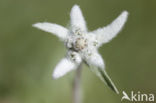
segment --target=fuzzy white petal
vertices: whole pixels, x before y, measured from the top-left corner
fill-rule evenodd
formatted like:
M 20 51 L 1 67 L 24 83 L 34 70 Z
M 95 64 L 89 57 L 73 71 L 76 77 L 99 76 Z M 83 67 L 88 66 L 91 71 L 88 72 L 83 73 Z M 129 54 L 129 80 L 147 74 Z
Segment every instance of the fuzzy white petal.
M 91 53 L 91 55 L 86 57 L 85 60 L 87 63 L 87 64 L 91 66 L 91 65 L 94 66 L 101 68 L 104 68 L 105 64 L 104 66 L 104 62 L 101 56 L 98 52 L 93 52 L 95 53 Z
M 62 40 L 65 40 L 67 38 L 68 34 L 68 29 L 67 29 L 64 27 L 57 24 L 50 23 L 44 22 L 43 23 L 39 23 L 33 24 L 33 27 L 35 27 L 44 31 L 54 34 Z
M 121 13 L 112 23 L 107 26 L 103 28 L 100 28 L 92 32 L 93 33 L 97 36 L 98 41 L 100 42 L 99 45 L 100 46 L 104 43 L 106 43 L 110 41 L 112 39 L 120 32 L 126 21 L 128 16 L 128 12 L 126 11 L 125 11 Z
M 77 65 L 69 59 L 67 58 L 65 58 L 61 60 L 56 66 L 53 72 L 52 76 L 55 80 L 56 79 L 63 76 L 67 73 L 71 71 L 72 70 L 76 69 L 77 67 Z
M 73 29 L 77 28 L 81 29 L 83 31 L 87 31 L 86 23 L 80 8 L 78 5 L 74 5 L 71 10 L 70 16 L 71 18 L 71 24 L 72 28 L 75 28 Z

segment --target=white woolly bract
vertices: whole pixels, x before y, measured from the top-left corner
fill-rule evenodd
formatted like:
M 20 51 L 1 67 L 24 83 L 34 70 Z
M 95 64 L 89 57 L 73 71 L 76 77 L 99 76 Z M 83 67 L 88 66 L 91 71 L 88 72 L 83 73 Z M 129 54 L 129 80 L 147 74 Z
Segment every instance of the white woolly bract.
M 71 10 L 70 16 L 71 20 L 70 23 L 71 21 L 71 27 L 74 28 L 79 28 L 83 31 L 86 31 L 87 29 L 85 20 L 81 11 L 81 10 L 78 5 L 74 5 Z
M 87 63 L 87 64 L 95 66 L 100 68 L 104 68 L 104 62 L 101 56 L 98 52 L 93 52 L 91 55 L 86 57 L 85 60 Z
M 61 40 L 65 40 L 67 37 L 68 33 L 68 29 L 67 29 L 64 27 L 57 24 L 50 23 L 44 22 L 42 23 L 37 23 L 33 25 L 35 27 L 42 30 L 53 34 L 60 38 Z
M 61 60 L 56 66 L 53 72 L 52 76 L 55 80 L 56 79 L 63 76 L 67 73 L 74 69 L 76 69 L 77 65 L 73 62 L 66 58 L 65 58 Z
M 97 40 L 99 41 L 99 46 L 100 46 L 104 43 L 106 43 L 110 41 L 112 39 L 120 32 L 126 21 L 128 16 L 128 12 L 126 11 L 125 11 L 121 13 L 121 15 L 116 18 L 112 23 L 105 27 L 101 28 L 98 29 L 92 32 L 93 33 L 97 36 Z

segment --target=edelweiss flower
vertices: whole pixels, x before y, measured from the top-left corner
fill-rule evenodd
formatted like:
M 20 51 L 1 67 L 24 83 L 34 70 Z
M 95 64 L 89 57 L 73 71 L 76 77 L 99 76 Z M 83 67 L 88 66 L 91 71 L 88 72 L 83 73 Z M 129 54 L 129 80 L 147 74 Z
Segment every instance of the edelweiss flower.
M 35 27 L 44 31 L 54 34 L 60 38 L 64 43 L 67 49 L 67 52 L 66 57 L 61 60 L 56 66 L 52 75 L 55 79 L 63 76 L 72 70 L 77 69 L 79 65 L 83 62 L 85 62 L 91 69 L 91 70 L 95 71 L 98 76 L 114 91 L 117 93 L 119 93 L 117 89 L 107 74 L 105 70 L 105 66 L 103 60 L 101 56 L 98 52 L 98 48 L 103 44 L 108 42 L 117 35 L 124 25 L 126 21 L 128 16 L 128 12 L 126 11 L 122 12 L 121 15 L 110 24 L 107 26 L 90 32 L 87 29 L 86 23 L 81 11 L 78 5 L 74 5 L 72 9 L 71 8 L 70 19 L 71 19 L 70 24 L 70 28 L 68 29 L 64 27 L 57 24 L 44 22 L 42 23 L 37 23 L 33 25 Z

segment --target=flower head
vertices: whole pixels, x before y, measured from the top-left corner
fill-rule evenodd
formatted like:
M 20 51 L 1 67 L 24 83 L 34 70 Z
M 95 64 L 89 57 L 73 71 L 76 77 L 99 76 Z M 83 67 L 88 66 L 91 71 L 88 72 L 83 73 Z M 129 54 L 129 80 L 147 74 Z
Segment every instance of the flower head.
M 85 62 L 91 69 L 91 70 L 95 71 L 98 76 L 114 91 L 117 93 L 119 92 L 107 74 L 105 70 L 105 67 L 104 62 L 101 56 L 98 52 L 98 48 L 103 44 L 108 42 L 116 36 L 120 31 L 124 25 L 126 21 L 128 16 L 128 12 L 127 11 L 123 11 L 112 23 L 105 27 L 92 31 L 88 31 L 87 28 L 85 20 L 80 9 L 78 5 L 74 5 L 71 10 L 70 17 L 71 21 L 70 22 L 70 28 L 68 29 L 64 27 L 57 24 L 44 22 L 42 23 L 37 23 L 33 25 L 35 27 L 44 31 L 54 34 L 59 37 L 61 41 L 63 41 L 67 49 L 67 53 L 65 57 L 57 64 L 52 75 L 55 79 L 63 76 L 70 71 L 76 69 L 83 62 Z

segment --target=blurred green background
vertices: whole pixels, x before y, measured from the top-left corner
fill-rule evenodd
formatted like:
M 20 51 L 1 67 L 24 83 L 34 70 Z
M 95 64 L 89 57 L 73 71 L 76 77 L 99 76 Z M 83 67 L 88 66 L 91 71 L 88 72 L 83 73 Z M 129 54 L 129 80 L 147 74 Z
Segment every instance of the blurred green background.
M 120 92 L 125 91 L 129 94 L 132 90 L 136 92 L 139 91 L 142 93 L 156 93 L 156 12 L 155 14 L 156 6 L 156 0 L 0 0 L 0 103 L 71 103 L 72 83 L 74 75 L 74 71 L 63 77 L 57 80 L 52 80 L 51 74 L 55 66 L 65 54 L 65 47 L 55 36 L 32 27 L 32 24 L 45 21 L 59 24 L 65 26 L 69 23 L 69 15 L 71 7 L 75 4 L 80 5 L 88 25 L 89 30 L 93 30 L 99 27 L 105 26 L 114 20 L 123 10 L 127 10 L 130 14 L 127 22 L 122 32 L 114 39 L 109 43 L 100 48 L 100 52 L 105 60 L 107 72 L 115 83 Z M 83 100 L 84 103 L 121 103 L 122 92 L 119 96 L 114 93 L 89 70 L 87 66 L 84 66 L 82 78 Z M 130 103 L 132 102 L 123 101 L 123 103 Z

